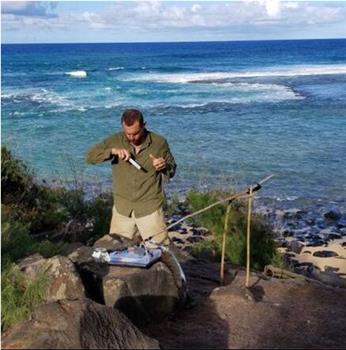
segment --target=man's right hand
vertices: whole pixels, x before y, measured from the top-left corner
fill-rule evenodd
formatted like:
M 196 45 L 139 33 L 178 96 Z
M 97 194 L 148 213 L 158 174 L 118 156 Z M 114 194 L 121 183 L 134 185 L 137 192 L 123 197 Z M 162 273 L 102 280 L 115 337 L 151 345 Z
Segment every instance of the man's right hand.
M 118 158 L 126 161 L 130 158 L 130 154 L 128 150 L 124 149 L 120 149 L 112 148 L 111 150 L 111 154 L 120 157 Z

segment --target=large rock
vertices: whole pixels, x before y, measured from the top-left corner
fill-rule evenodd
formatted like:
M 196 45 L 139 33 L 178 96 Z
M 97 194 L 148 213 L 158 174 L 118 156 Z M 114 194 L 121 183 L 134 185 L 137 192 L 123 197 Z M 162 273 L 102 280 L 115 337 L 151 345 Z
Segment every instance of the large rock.
M 139 268 L 109 265 L 105 263 L 96 262 L 91 256 L 94 248 L 83 247 L 68 256 L 75 264 L 80 274 L 86 289 L 86 293 L 88 297 L 100 303 L 117 308 L 126 314 L 134 323 L 138 325 L 149 322 L 157 322 L 174 312 L 182 297 L 182 292 L 177 283 L 177 279 L 173 276 L 172 267 L 168 268 L 163 262 L 157 262 L 149 268 Z
M 74 301 L 69 301 L 65 300 L 41 305 L 33 313 L 31 319 L 23 322 L 14 327 L 2 336 L 2 347 L 10 349 L 12 348 L 21 349 L 66 349 L 159 349 L 159 345 L 157 341 L 146 336 L 142 333 L 118 310 L 95 303 L 88 299 Z
M 30 279 L 34 279 L 39 276 L 39 273 L 44 272 L 49 280 L 47 291 L 43 301 L 50 302 L 64 299 L 68 299 L 72 300 L 81 298 L 85 298 L 85 291 L 83 283 L 72 261 L 66 257 L 62 256 L 55 256 L 46 260 L 38 254 L 36 254 L 21 261 L 18 265 L 21 271 Z
M 156 322 L 175 311 L 180 298 L 179 292 L 171 272 L 165 264 L 158 262 L 149 269 L 120 267 L 111 266 L 108 273 L 103 278 L 103 292 L 106 305 L 113 306 L 124 312 L 134 323 L 138 325 L 149 322 Z

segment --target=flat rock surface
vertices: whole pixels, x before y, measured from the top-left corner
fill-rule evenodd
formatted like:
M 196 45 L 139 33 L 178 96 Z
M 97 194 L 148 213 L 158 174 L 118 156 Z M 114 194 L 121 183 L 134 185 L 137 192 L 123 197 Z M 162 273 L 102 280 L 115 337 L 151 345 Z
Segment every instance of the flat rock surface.
M 167 320 L 159 325 L 150 325 L 143 329 L 144 333 L 158 340 L 163 349 L 176 349 L 189 348 L 193 349 L 210 348 L 346 348 L 345 330 L 346 320 L 346 289 L 326 286 L 318 282 L 308 282 L 302 279 L 261 279 L 256 274 L 252 274 L 250 284 L 250 292 L 244 288 L 245 280 L 245 272 L 241 269 L 236 270 L 229 267 L 225 276 L 226 282 L 224 287 L 218 286 L 219 264 L 198 262 L 191 260 L 184 263 L 184 269 L 187 275 L 191 294 L 197 304 L 193 309 L 180 311 L 174 319 Z

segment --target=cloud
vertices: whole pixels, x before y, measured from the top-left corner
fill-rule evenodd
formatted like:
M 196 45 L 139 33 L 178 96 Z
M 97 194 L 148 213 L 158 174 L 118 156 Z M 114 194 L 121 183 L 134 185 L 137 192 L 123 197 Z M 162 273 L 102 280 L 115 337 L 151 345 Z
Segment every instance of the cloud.
M 244 0 L 241 2 L 223 2 L 223 1 L 191 3 L 187 2 L 162 2 L 156 0 L 152 1 L 129 2 L 125 5 L 118 4 L 115 6 L 110 6 L 104 19 L 108 24 L 119 25 L 122 23 L 122 19 L 126 19 L 126 25 L 129 29 L 134 22 L 136 28 L 140 26 L 142 29 L 155 27 L 158 28 L 184 28 L 198 26 L 202 26 L 210 28 L 230 27 L 234 25 L 244 25 L 251 26 L 271 24 L 294 25 L 294 24 L 325 23 L 346 20 L 346 7 L 341 4 L 336 2 L 329 4 L 328 2 L 314 3 L 310 1 L 306 2 L 289 2 L 277 0 Z
M 57 2 L 43 1 L 3 1 L 1 6 L 1 10 L 2 14 L 8 14 L 17 16 L 40 17 L 46 17 L 48 18 L 57 17 L 55 10 L 57 6 Z
M 2 11 L 2 27 L 4 34 L 8 31 L 26 32 L 42 32 L 47 29 L 52 33 L 58 30 L 61 36 L 71 34 L 71 39 L 74 32 L 80 31 L 82 40 L 89 35 L 100 38 L 105 37 L 136 37 L 139 41 L 145 38 L 173 33 L 179 33 L 179 37 L 191 33 L 203 33 L 194 37 L 201 38 L 208 34 L 208 38 L 225 36 L 229 38 L 236 35 L 246 37 L 253 34 L 256 38 L 262 33 L 266 35 L 274 33 L 282 33 L 286 38 L 291 29 L 296 37 L 300 33 L 304 34 L 308 28 L 312 33 L 313 28 L 327 28 L 329 24 L 337 23 L 339 29 L 346 20 L 346 4 L 339 2 L 330 2 L 263 0 L 221 1 L 183 1 L 112 1 L 97 9 L 84 0 L 80 6 L 74 5 L 73 11 L 69 11 L 67 6 L 64 12 L 52 2 L 3 2 Z

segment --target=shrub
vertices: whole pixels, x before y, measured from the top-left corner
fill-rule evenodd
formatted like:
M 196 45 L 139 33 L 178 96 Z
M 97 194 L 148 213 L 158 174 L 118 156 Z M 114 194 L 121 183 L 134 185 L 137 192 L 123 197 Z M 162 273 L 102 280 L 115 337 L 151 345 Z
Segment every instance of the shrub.
M 109 191 L 109 193 L 103 193 L 98 196 L 92 200 L 88 202 L 87 215 L 87 219 L 92 226 L 91 237 L 89 243 L 91 244 L 95 242 L 99 238 L 108 233 L 109 233 L 110 224 L 112 213 L 112 208 L 113 202 L 112 195 Z
M 3 145 L 1 148 L 1 186 L 2 202 L 21 201 L 26 194 L 27 190 L 33 185 L 32 177 L 27 167 L 21 160 L 14 158 L 10 151 Z
M 19 270 L 18 266 L 14 264 L 10 264 L 2 274 L 1 281 L 2 288 L 1 299 L 1 314 L 2 330 L 4 331 L 19 322 L 25 319 L 31 312 L 35 306 L 39 304 L 46 294 L 49 283 L 49 279 L 45 271 L 41 269 L 34 280 L 27 279 L 23 273 Z
M 1 247 L 1 255 L 2 269 L 6 267 L 10 262 L 13 262 L 20 258 L 32 253 L 34 244 L 33 240 L 29 235 L 28 226 L 19 222 L 14 221 L 6 217 L 4 213 L 2 213 L 2 224 Z
M 179 207 L 181 204 L 179 197 L 177 194 L 173 194 L 171 198 L 169 198 L 165 204 L 165 209 L 164 207 L 165 213 L 166 215 L 171 216 L 178 213 L 179 211 Z
M 220 259 L 221 254 L 220 253 L 221 251 L 217 245 L 217 241 L 215 240 L 208 241 L 206 240 L 202 240 L 192 245 L 190 252 L 192 256 L 202 260 L 213 261 L 219 261 Z
M 247 209 L 245 205 L 239 201 L 234 201 L 231 206 L 226 243 L 226 259 L 235 264 L 242 265 L 246 265 L 246 236 L 247 214 Z M 251 224 L 251 256 L 250 258 L 251 266 L 256 269 L 263 269 L 265 265 L 269 264 L 275 254 L 275 249 L 272 230 L 262 217 L 253 214 Z M 226 204 L 218 205 L 202 213 L 194 218 L 194 222 L 206 227 L 213 233 L 214 239 L 212 248 L 216 250 L 216 256 L 220 256 L 222 248 L 222 238 L 226 209 Z M 190 191 L 187 196 L 186 200 L 192 211 L 197 211 L 221 199 L 230 196 L 230 193 L 214 192 L 203 193 L 195 191 Z M 210 248 L 210 242 L 203 247 Z
M 56 243 L 46 240 L 40 242 L 31 237 L 27 225 L 9 218 L 3 211 L 2 216 L 2 224 L 1 247 L 1 256 L 2 270 L 4 270 L 10 263 L 15 262 L 19 259 L 35 253 L 39 253 L 46 258 L 49 258 L 55 255 L 65 255 L 66 253 L 67 244 L 63 242 Z
M 49 258 L 54 256 L 57 255 L 66 255 L 67 253 L 68 244 L 65 242 L 54 242 L 47 240 L 45 240 L 40 242 L 36 242 L 33 247 L 33 251 L 40 254 L 45 258 Z

